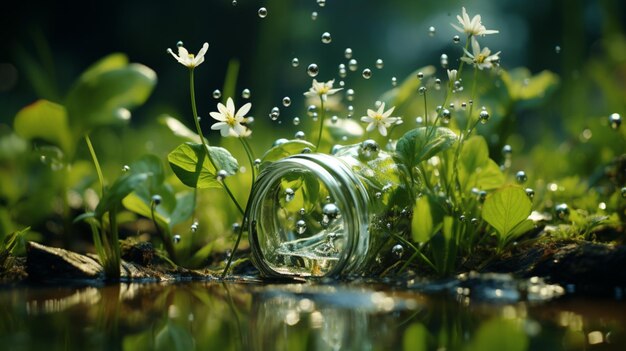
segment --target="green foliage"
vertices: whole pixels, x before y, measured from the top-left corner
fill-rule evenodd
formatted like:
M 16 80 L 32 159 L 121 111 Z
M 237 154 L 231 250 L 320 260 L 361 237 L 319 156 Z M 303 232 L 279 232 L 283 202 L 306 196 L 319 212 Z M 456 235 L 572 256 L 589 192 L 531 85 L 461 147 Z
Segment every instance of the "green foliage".
M 472 188 L 477 188 L 483 190 L 490 190 L 495 189 L 503 185 L 505 181 L 504 175 L 497 164 L 489 158 L 489 153 L 486 141 L 482 136 L 474 136 L 465 141 L 459 159 L 459 172 L 458 176 L 462 192 L 468 194 Z
M 30 230 L 30 227 L 28 227 L 23 229 L 9 234 L 5 236 L 0 242 L 0 268 L 4 267 L 10 254 L 12 254 L 21 241 L 22 237 L 26 232 Z
M 25 107 L 15 116 L 14 125 L 15 132 L 23 138 L 29 140 L 42 139 L 60 147 L 65 154 L 73 154 L 75 141 L 71 136 L 66 109 L 62 105 L 46 100 L 39 100 L 34 103 Z
M 421 127 L 412 130 L 403 135 L 398 141 L 396 147 L 396 157 L 399 163 L 404 164 L 409 170 L 418 164 L 448 149 L 453 146 L 457 139 L 457 135 L 450 129 L 443 127 L 435 127 L 431 128 Z
M 403 350 L 424 351 L 429 350 L 431 336 L 427 328 L 423 324 L 419 323 L 413 323 L 408 327 L 404 333 L 403 342 Z
M 529 70 L 525 68 L 517 68 L 509 71 L 503 70 L 500 77 L 508 93 L 510 99 L 517 102 L 524 102 L 525 105 L 536 105 L 546 98 L 556 87 L 559 83 L 559 79 L 557 75 L 547 70 L 543 71 L 536 75 L 532 76 Z
M 203 144 L 196 144 L 188 142 L 180 145 L 168 155 L 168 160 L 172 169 L 180 181 L 187 186 L 194 188 L 222 188 L 222 182 L 217 179 L 217 172 L 224 170 L 229 175 L 233 175 L 238 171 L 239 167 L 237 160 L 232 156 L 228 150 L 220 147 L 209 147 L 209 151 L 217 170 L 209 160 Z
M 527 219 L 530 214 L 532 208 L 532 204 L 525 192 L 521 187 L 513 186 L 506 186 L 489 195 L 485 201 L 482 211 L 482 217 L 487 222 L 497 231 L 501 248 L 505 243 L 528 230 L 533 228 L 533 222 Z
M 440 206 L 438 202 L 429 195 L 424 195 L 417 200 L 413 211 L 412 224 L 412 237 L 415 242 L 420 243 L 427 243 L 435 233 L 440 230 L 445 212 Z
M 499 318 L 495 318 L 481 324 L 474 338 L 468 348 L 468 350 L 495 351 L 503 350 L 520 351 L 524 351 L 528 349 L 529 343 L 528 337 L 519 322 L 515 320 L 508 320 Z

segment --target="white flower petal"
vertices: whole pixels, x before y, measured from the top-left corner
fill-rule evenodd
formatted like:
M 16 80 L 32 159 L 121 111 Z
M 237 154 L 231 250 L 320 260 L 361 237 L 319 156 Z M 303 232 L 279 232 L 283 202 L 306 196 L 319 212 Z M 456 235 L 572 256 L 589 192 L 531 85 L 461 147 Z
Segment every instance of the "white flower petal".
M 379 133 L 383 136 L 386 136 L 387 134 L 387 130 L 384 124 L 380 124 L 378 125 L 378 129 Z
M 225 127 L 229 128 L 228 127 L 228 124 L 225 122 L 216 122 L 218 123 L 214 123 L 211 127 L 212 130 L 216 130 L 221 129 Z
M 226 119 L 224 115 L 218 112 L 211 112 L 209 113 L 211 117 L 219 121 L 225 121 Z
M 376 125 L 376 124 L 377 123 L 373 122 L 371 123 L 366 127 L 366 131 L 369 132 L 370 132 L 375 129 Z
M 219 112 L 224 116 L 224 119 L 228 113 L 228 111 L 225 105 L 221 103 L 218 103 L 217 107 Z
M 232 98 L 229 97 L 227 100 L 226 107 L 227 111 L 233 116 L 235 115 L 235 106 L 233 101 Z
M 246 103 L 239 109 L 235 115 L 235 117 L 243 117 L 250 111 L 251 107 L 251 103 Z

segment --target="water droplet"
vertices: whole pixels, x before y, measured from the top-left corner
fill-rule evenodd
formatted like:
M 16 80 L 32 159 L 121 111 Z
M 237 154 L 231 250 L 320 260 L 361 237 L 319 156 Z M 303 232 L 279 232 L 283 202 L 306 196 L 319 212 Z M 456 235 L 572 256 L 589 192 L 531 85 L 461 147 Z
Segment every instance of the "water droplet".
M 395 76 L 391 78 L 391 82 L 392 86 L 395 86 L 393 87 L 397 86 L 397 79 Z
M 382 196 L 382 192 L 375 192 L 374 196 L 375 194 L 376 199 L 380 199 Z
M 348 63 L 348 66 L 349 70 L 354 72 L 355 71 L 358 69 L 358 63 L 356 59 L 350 59 Z
M 259 8 L 258 12 L 258 16 L 261 18 L 265 18 L 267 16 L 267 12 L 268 13 L 266 8 L 264 7 L 260 7 L 262 8 Z
M 516 180 L 518 184 L 524 184 L 527 180 L 528 179 L 526 173 L 523 171 L 518 171 L 516 174 Z
M 153 195 L 151 199 L 153 204 L 155 205 L 159 205 L 162 201 L 162 197 L 160 195 L 156 194 L 157 195 Z
M 346 92 L 346 97 L 348 101 L 353 101 L 354 99 L 354 95 L 355 93 L 353 89 L 348 89 Z
M 509 144 L 505 145 L 504 145 L 501 152 L 502 152 L 502 155 L 506 156 L 512 154 L 512 149 L 511 145 L 507 145 Z
M 298 117 L 294 117 L 293 120 L 293 125 L 297 126 L 298 125 L 300 124 L 300 118 Z
M 312 150 L 310 148 L 306 147 L 302 149 L 301 152 L 303 154 L 307 154 L 312 153 Z
M 307 226 L 305 221 L 303 220 L 298 220 L 296 223 L 296 232 L 299 234 L 303 234 L 306 232 Z
M 380 58 L 376 60 L 375 65 L 377 69 L 382 69 L 384 67 L 384 63 L 382 59 L 380 59 Z
M 351 48 L 346 48 L 344 52 L 344 55 L 346 59 L 351 59 L 353 54 L 353 52 Z
M 291 105 L 291 101 L 290 97 L 287 97 L 287 96 L 282 99 L 283 106 L 288 107 Z
M 294 57 L 291 62 L 292 67 L 298 67 L 299 65 L 299 59 L 296 57 Z
M 359 156 L 366 159 L 372 159 L 377 157 L 380 149 L 379 145 L 374 140 L 370 139 L 369 139 L 362 142 L 359 149 Z
M 232 2 L 232 6 L 236 6 L 237 4 L 237 0 L 232 0 L 231 4 Z
M 128 172 L 130 169 L 131 168 L 127 165 L 124 165 L 122 168 L 122 172 Z
M 367 68 L 363 70 L 362 73 L 363 78 L 368 79 L 370 79 L 372 75 L 371 69 Z
M 463 214 L 459 216 L 459 221 L 462 222 L 466 222 L 467 219 L 465 215 L 464 216 Z
M 392 253 L 395 257 L 399 259 L 403 256 L 404 252 L 404 247 L 402 246 L 403 245 L 397 244 L 392 247 Z
M 295 133 L 295 137 L 296 139 L 300 139 L 301 140 L 305 138 L 305 132 L 303 131 L 299 131 Z
M 555 206 L 555 213 L 557 217 L 558 218 L 562 220 L 566 220 L 569 215 L 570 211 L 568 205 L 564 203 L 562 203 Z
M 301 215 L 305 215 L 306 213 L 306 212 L 305 208 L 300 208 L 299 213 Z
M 225 171 L 227 170 L 221 170 L 219 171 L 218 172 L 216 178 L 219 181 L 223 181 L 228 175 L 229 174 Z
M 173 236 L 173 241 L 176 245 L 177 244 L 181 241 L 181 236 L 177 234 Z
M 460 42 L 460 37 L 458 35 L 454 35 L 453 37 L 453 41 L 456 45 L 457 44 Z
M 277 120 L 280 115 L 280 111 L 278 107 L 273 107 L 269 115 L 271 120 L 275 121 L 276 120 Z
M 317 64 L 313 63 L 309 65 L 307 69 L 307 74 L 311 77 L 315 77 L 318 75 L 319 71 Z
M 350 118 L 353 116 L 354 111 L 354 107 L 353 105 L 349 105 L 348 108 L 348 113 L 347 117 Z
M 483 125 L 484 124 L 489 120 L 490 116 L 487 110 L 483 108 L 480 113 L 479 116 L 480 121 Z
M 461 105 L 461 106 L 464 110 L 467 106 L 467 103 L 466 102 L 462 102 Z
M 285 191 L 285 201 L 288 202 L 292 201 L 295 195 L 295 194 L 294 190 L 290 188 L 286 188 Z
M 434 37 L 434 36 L 436 32 L 436 28 L 434 26 L 430 26 L 428 29 L 428 34 L 430 37 Z
M 221 98 L 221 91 L 219 89 L 215 89 L 212 94 L 212 97 L 217 100 Z
M 482 190 L 478 192 L 477 198 L 480 203 L 483 203 L 485 201 L 487 194 L 487 192 L 483 190 Z
M 259 166 L 261 163 L 261 159 L 255 159 L 254 162 L 254 166 Z
M 236 222 L 232 224 L 232 232 L 234 233 L 238 233 L 240 231 L 241 227 L 241 225 L 237 222 Z
M 443 68 L 447 68 L 448 66 L 448 57 L 445 53 L 440 56 L 440 63 Z
M 325 44 L 331 43 L 332 39 L 331 34 L 328 32 L 324 32 L 321 37 L 321 41 Z
M 420 80 L 422 80 L 424 76 L 423 72 L 418 72 L 417 74 L 417 78 Z
M 247 99 L 249 99 L 251 95 L 251 93 L 249 89 L 243 89 L 242 92 L 242 98 Z
M 193 222 L 191 226 L 190 227 L 191 232 L 196 233 L 198 229 L 198 224 L 199 226 L 198 222 Z
M 479 221 L 477 218 L 471 218 L 470 223 L 471 225 L 476 226 L 478 225 Z
M 426 93 L 427 89 L 427 88 L 422 86 L 422 88 L 421 86 L 418 90 L 419 95 L 424 95 Z
M 556 47 L 555 45 L 555 51 L 558 55 L 561 51 L 561 48 L 558 44 Z
M 448 123 L 450 121 L 451 117 L 451 111 L 448 109 L 443 109 L 441 112 L 441 116 L 444 121 L 444 122 Z
M 272 146 L 273 147 L 279 146 L 289 141 L 287 140 L 289 139 L 284 138 L 280 138 L 276 140 L 275 140 Z
M 435 86 L 436 90 L 440 90 L 441 86 L 441 80 L 438 78 L 436 78 L 435 81 Z
M 531 188 L 526 188 L 525 191 L 528 197 L 532 200 L 534 197 L 535 193 L 533 189 Z
M 179 48 L 184 46 L 183 42 L 182 41 L 178 41 L 176 45 L 178 48 L 179 46 Z
M 621 191 L 621 194 L 622 198 L 626 198 L 626 187 L 622 187 L 620 191 Z
M 311 14 L 311 19 L 315 21 L 316 20 L 318 16 L 318 12 L 317 11 L 313 11 Z
M 317 4 L 321 7 L 324 7 L 326 4 L 326 0 L 317 0 Z
M 325 227 L 329 225 L 332 221 L 338 218 L 339 218 L 340 214 L 339 208 L 333 203 L 329 203 L 325 205 L 324 206 L 322 210 L 323 216 L 321 224 Z
M 616 113 L 614 113 L 609 116 L 609 123 L 612 129 L 616 129 L 620 127 L 622 120 L 621 122 L 621 118 L 620 114 Z
M 315 105 L 309 105 L 307 109 L 307 114 L 312 117 L 317 111 L 317 106 Z

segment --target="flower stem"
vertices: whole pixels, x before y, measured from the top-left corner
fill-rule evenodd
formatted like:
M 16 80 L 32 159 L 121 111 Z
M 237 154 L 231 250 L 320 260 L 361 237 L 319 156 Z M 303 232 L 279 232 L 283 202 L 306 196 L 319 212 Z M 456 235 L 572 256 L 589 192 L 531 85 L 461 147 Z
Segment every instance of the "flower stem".
M 200 138 L 201 142 L 204 146 L 209 160 L 215 169 L 217 173 L 219 170 L 213 159 L 211 155 L 208 141 L 204 137 L 199 123 L 195 97 L 194 71 L 193 67 L 189 69 L 190 75 L 190 93 L 192 109 L 193 117 L 197 132 Z M 225 182 L 222 182 L 224 188 L 231 199 L 242 215 L 245 214 L 241 206 L 236 199 L 230 190 Z
M 457 77 L 461 78 L 463 76 L 461 76 L 463 69 L 465 61 L 461 60 L 461 62 L 459 66 L 459 71 L 458 69 Z M 471 35 L 468 35 L 467 39 L 466 40 L 465 50 L 463 51 L 463 55 L 465 55 L 465 51 L 469 49 L 469 44 L 471 39 Z
M 254 155 L 252 149 L 249 144 L 247 140 L 243 137 L 238 138 L 241 142 L 245 150 L 250 166 L 252 177 L 252 181 L 251 185 L 254 184 L 256 177 L 256 172 L 254 162 Z
M 96 154 L 91 141 L 88 135 L 89 134 L 85 134 L 85 140 L 92 158 L 97 174 L 101 187 L 101 195 L 103 196 L 105 192 L 105 186 L 103 174 Z
M 316 144 L 316 151 L 318 151 L 321 142 L 323 130 L 324 126 L 325 114 L 324 100 L 322 96 L 320 96 L 320 108 L 321 112 L 320 121 L 320 126 L 317 143 Z

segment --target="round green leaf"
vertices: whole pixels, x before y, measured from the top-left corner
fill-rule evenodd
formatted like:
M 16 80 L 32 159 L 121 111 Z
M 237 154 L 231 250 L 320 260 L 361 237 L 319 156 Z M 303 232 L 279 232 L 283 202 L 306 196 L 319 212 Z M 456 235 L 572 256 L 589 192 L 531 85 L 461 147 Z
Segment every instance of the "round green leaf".
M 501 239 L 505 239 L 513 230 L 516 226 L 528 218 L 532 208 L 532 204 L 526 193 L 521 187 L 515 186 L 508 186 L 498 190 L 487 197 L 483 205 L 482 214 L 483 219 L 489 223 L 499 234 Z

